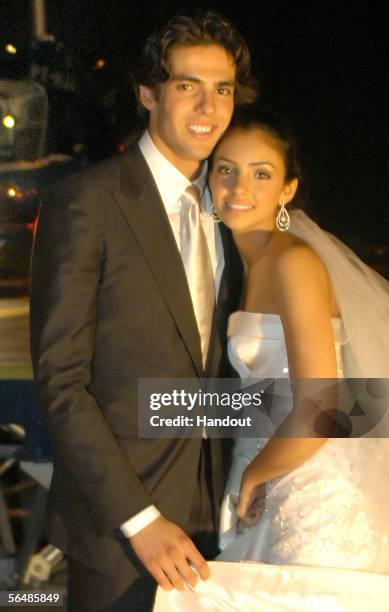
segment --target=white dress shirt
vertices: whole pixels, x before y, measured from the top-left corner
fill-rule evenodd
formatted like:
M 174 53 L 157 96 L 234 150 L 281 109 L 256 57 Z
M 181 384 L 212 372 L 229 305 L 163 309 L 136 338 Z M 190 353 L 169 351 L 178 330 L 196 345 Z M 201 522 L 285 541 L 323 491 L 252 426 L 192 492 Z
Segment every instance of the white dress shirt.
M 165 158 L 152 141 L 148 131 L 145 131 L 139 142 L 139 147 L 150 169 L 159 192 L 175 238 L 178 250 L 180 252 L 180 199 L 192 182 L 197 185 L 200 191 L 202 207 L 205 214 L 201 214 L 201 224 L 207 240 L 215 282 L 215 294 L 217 298 L 224 266 L 224 260 L 222 243 L 218 225 L 210 218 L 211 208 L 211 197 L 206 183 L 208 168 L 206 160 L 203 164 L 199 175 L 192 181 L 186 177 L 170 162 Z M 122 532 L 128 537 L 133 536 L 147 526 L 161 515 L 159 511 L 154 505 L 150 505 L 121 525 Z

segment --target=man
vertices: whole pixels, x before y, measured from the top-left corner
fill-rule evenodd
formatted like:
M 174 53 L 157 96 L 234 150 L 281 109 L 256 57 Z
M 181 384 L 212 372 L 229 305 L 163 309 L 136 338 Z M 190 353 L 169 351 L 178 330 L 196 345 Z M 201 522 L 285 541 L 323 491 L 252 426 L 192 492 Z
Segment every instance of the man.
M 193 439 L 140 439 L 137 434 L 137 381 L 141 378 L 197 378 L 221 375 L 221 337 L 238 288 L 228 278 L 229 266 L 224 267 L 222 239 L 210 216 L 200 215 L 196 192 L 206 197 L 206 159 L 231 120 L 234 102 L 250 101 L 255 95 L 249 73 L 250 57 L 245 43 L 228 22 L 211 12 L 195 18 L 177 17 L 147 40 L 140 68 L 139 99 L 149 114 L 148 131 L 123 156 L 90 169 L 45 202 L 40 213 L 33 261 L 31 303 L 32 354 L 39 397 L 52 437 L 55 457 L 50 507 L 51 541 L 67 553 L 69 565 L 69 610 L 149 610 L 156 582 L 169 589 L 196 583 L 195 566 L 203 579 L 208 576 L 206 557 L 215 555 L 216 514 L 223 487 L 220 441 Z M 202 241 L 196 253 L 205 262 L 195 269 L 193 233 Z M 224 258 L 229 258 L 229 236 L 225 237 Z

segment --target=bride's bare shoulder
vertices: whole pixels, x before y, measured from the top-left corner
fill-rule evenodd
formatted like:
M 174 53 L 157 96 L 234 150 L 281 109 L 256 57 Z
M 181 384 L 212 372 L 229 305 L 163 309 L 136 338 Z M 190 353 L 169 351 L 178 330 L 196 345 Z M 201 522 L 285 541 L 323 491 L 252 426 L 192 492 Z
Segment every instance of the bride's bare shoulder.
M 281 238 L 279 248 L 274 259 L 275 274 L 275 278 L 281 285 L 295 283 L 299 285 L 311 281 L 316 285 L 325 285 L 328 289 L 328 273 L 321 259 L 312 247 L 292 234 Z
M 283 267 L 298 267 L 308 265 L 316 265 L 324 269 L 326 269 L 321 259 L 314 249 L 308 244 L 296 236 L 289 235 L 287 236 L 282 236 L 275 258 L 275 263 L 282 268 Z

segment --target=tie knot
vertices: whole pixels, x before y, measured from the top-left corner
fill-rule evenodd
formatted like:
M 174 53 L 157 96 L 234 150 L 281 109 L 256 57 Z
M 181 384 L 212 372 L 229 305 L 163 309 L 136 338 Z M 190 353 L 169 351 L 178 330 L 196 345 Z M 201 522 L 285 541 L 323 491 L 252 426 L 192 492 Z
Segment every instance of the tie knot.
M 199 187 L 196 184 L 192 183 L 191 185 L 186 188 L 185 194 L 189 196 L 189 200 L 193 203 L 197 204 L 200 209 L 201 207 L 201 196 Z

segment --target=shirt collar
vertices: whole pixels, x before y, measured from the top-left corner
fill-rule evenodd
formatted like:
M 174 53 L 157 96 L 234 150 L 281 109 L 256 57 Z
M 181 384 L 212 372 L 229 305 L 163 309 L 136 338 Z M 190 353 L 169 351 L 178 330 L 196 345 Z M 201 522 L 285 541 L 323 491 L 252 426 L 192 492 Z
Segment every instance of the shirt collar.
M 179 208 L 179 199 L 191 184 L 191 181 L 186 177 L 169 161 L 164 156 L 155 145 L 152 140 L 147 129 L 139 140 L 139 147 L 150 169 L 164 204 L 167 213 L 176 212 Z M 200 173 L 193 181 L 199 189 L 202 197 L 206 184 L 208 165 L 206 161 L 202 165 Z
M 194 184 L 199 188 L 200 192 L 200 196 L 202 197 L 206 186 L 207 181 L 208 169 L 208 161 L 206 160 L 202 163 L 200 174 L 193 180 L 193 184 Z

